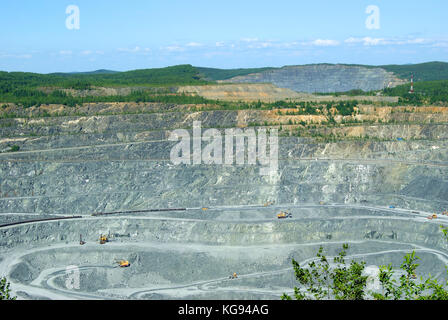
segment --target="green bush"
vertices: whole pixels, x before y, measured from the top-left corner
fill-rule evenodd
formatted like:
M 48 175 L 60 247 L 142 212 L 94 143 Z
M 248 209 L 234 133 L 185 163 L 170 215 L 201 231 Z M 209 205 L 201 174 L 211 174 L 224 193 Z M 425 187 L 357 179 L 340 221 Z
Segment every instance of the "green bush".
M 16 300 L 17 297 L 15 297 L 11 296 L 10 285 L 11 284 L 7 281 L 6 277 L 4 277 L 0 279 L 0 300 Z
M 419 265 L 417 262 L 420 258 L 413 251 L 405 256 L 400 268 L 404 272 L 397 278 L 391 264 L 380 266 L 378 277 L 382 288 L 378 291 L 367 290 L 367 276 L 363 275 L 366 263 L 363 261 L 359 262 L 352 260 L 348 266 L 345 260 L 349 246 L 344 244 L 342 250 L 333 260 L 335 266 L 331 267 L 329 260 L 323 253 L 323 247 L 320 247 L 315 260 L 310 262 L 307 267 L 302 267 L 292 258 L 292 263 L 296 279 L 301 287 L 294 287 L 294 297 L 298 300 L 362 300 L 368 298 L 372 298 L 376 300 L 448 300 L 448 282 L 441 284 L 430 276 L 425 279 L 421 277 L 417 282 L 417 269 Z M 448 228 L 441 226 L 444 238 L 448 241 Z M 284 300 L 292 300 L 291 296 L 284 294 L 280 297 Z

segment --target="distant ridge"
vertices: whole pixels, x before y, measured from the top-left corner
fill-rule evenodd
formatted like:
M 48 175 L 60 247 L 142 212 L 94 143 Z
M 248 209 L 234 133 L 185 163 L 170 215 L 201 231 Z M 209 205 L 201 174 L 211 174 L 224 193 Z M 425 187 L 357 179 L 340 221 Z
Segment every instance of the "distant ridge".
M 351 64 L 337 63 L 339 64 L 323 63 L 296 65 L 288 65 L 281 67 L 240 68 L 226 69 L 206 67 L 196 67 L 189 65 L 170 66 L 163 68 L 157 68 L 141 69 L 126 71 L 117 71 L 105 69 L 101 69 L 93 71 L 77 72 L 59 72 L 46 74 L 57 76 L 86 76 L 122 74 L 135 74 L 142 75 L 143 73 L 154 74 L 158 74 L 163 73 L 166 69 L 172 76 L 176 71 L 176 69 L 180 71 L 179 76 L 186 73 L 181 69 L 186 67 L 196 71 L 198 77 L 203 80 L 208 81 L 212 81 L 227 80 L 235 77 L 244 76 L 251 74 L 255 74 L 292 67 L 317 66 L 352 66 L 368 68 L 381 68 L 389 72 L 393 72 L 398 78 L 409 81 L 411 74 L 414 74 L 415 80 L 420 81 L 448 80 L 448 63 L 439 61 L 428 62 L 416 64 L 390 65 L 373 65 Z M 44 74 L 22 72 L 37 75 L 42 75 Z
M 350 64 L 340 64 L 322 63 L 298 65 L 289 65 L 281 67 L 248 68 L 227 69 L 196 67 L 205 78 L 209 80 L 227 80 L 239 76 L 243 76 L 251 74 L 260 73 L 271 70 L 278 70 L 284 68 L 293 67 L 316 66 L 333 66 L 337 65 L 344 66 L 353 66 L 369 68 L 381 68 L 389 72 L 393 72 L 398 78 L 405 80 L 410 79 L 411 74 L 414 74 L 416 81 L 448 80 L 448 62 L 433 61 L 435 62 L 429 62 L 417 64 L 391 65 L 372 65 Z
M 377 90 L 409 82 L 412 73 L 416 82 L 448 80 L 448 62 L 433 61 L 425 63 L 401 65 L 387 65 L 379 66 L 348 64 L 332 64 L 326 63 L 276 67 L 223 69 L 203 67 L 197 67 L 187 64 L 161 68 L 143 69 L 122 72 L 105 69 L 83 72 L 41 74 L 28 72 L 0 72 L 0 96 L 16 95 L 31 96 L 36 94 L 25 91 L 35 88 L 52 87 L 80 89 L 87 89 L 93 86 L 99 87 L 140 86 L 157 86 L 170 87 L 207 84 L 219 82 L 260 83 L 272 83 L 277 86 L 303 92 L 342 92 L 359 89 L 364 91 Z
M 99 69 L 99 70 L 83 72 L 76 72 L 60 73 L 62 72 L 54 73 L 50 73 L 50 75 L 77 75 L 102 74 L 108 74 L 119 73 L 119 71 L 116 71 L 104 69 Z

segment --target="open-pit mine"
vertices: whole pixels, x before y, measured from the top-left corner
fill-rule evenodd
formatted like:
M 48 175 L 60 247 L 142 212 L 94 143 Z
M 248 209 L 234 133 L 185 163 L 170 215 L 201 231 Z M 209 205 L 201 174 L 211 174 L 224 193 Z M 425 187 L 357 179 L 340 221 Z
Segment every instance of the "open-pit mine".
M 374 278 L 379 266 L 390 263 L 398 270 L 405 254 L 415 250 L 421 260 L 417 273 L 446 281 L 445 267 L 448 263 L 448 243 L 443 239 L 440 225 L 448 226 L 448 108 L 436 105 L 410 106 L 388 106 L 399 98 L 380 96 L 367 96 L 360 99 L 354 115 L 335 115 L 330 124 L 326 113 L 307 115 L 290 108 L 231 108 L 210 104 L 181 104 L 140 102 L 94 102 L 72 107 L 56 104 L 21 108 L 11 103 L 5 104 L 0 112 L 6 115 L 0 121 L 0 275 L 6 275 L 16 296 L 22 299 L 279 299 L 283 293 L 291 294 L 296 283 L 291 262 L 292 258 L 302 264 L 312 260 L 321 245 L 329 256 L 336 255 L 344 242 L 350 245 L 347 258 L 365 261 Z M 278 130 L 278 170 L 276 175 L 260 175 L 260 165 L 234 164 L 173 164 L 169 154 L 177 142 L 169 139 L 172 130 L 183 129 L 192 133 L 193 121 L 201 121 L 203 131 L 213 127 L 223 133 L 227 128 Z M 274 101 L 288 98 L 299 102 L 356 99 L 352 97 L 315 96 L 268 84 L 231 83 L 208 86 L 184 86 L 173 91 L 228 101 Z

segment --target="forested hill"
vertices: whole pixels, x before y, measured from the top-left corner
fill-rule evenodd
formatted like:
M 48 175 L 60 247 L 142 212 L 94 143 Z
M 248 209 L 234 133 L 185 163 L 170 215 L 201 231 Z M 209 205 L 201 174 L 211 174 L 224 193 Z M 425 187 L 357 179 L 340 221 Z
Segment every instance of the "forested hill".
M 444 62 L 429 62 L 427 63 L 418 64 L 402 65 L 385 65 L 380 67 L 388 71 L 392 72 L 398 77 L 402 79 L 410 79 L 411 75 L 414 74 L 415 80 L 418 81 L 427 81 L 444 80 L 448 80 L 448 63 Z
M 110 72 L 63 73 L 43 74 L 20 72 L 0 72 L 0 92 L 5 93 L 5 90 L 9 91 L 20 88 L 30 88 L 47 86 L 78 89 L 84 89 L 93 86 L 136 86 L 144 85 L 155 86 L 178 85 L 189 85 L 205 83 L 201 78 L 197 69 L 190 65 L 179 65 L 170 67 L 155 69 L 145 69 L 123 72 Z
M 270 67 L 258 68 L 219 69 L 215 68 L 193 67 L 192 65 L 180 65 L 163 68 L 143 69 L 123 72 L 119 72 L 108 70 L 100 70 L 89 72 L 59 73 L 43 74 L 24 72 L 0 72 L 0 91 L 3 92 L 19 88 L 26 88 L 50 86 L 65 88 L 83 89 L 92 86 L 139 86 L 143 85 L 152 86 L 165 86 L 202 84 L 219 80 L 225 80 L 238 76 L 242 76 L 254 73 L 260 73 L 271 70 L 280 69 Z M 442 62 L 427 62 L 429 63 L 403 65 L 363 66 L 368 68 L 379 67 L 394 73 L 398 77 L 402 79 L 409 79 L 412 73 L 415 75 L 415 81 L 422 81 L 448 80 L 448 63 Z

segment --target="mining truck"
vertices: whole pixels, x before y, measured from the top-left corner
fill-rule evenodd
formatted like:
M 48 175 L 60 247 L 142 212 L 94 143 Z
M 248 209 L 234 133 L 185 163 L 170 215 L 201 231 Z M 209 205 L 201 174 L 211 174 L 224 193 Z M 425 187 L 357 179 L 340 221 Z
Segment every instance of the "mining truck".
M 119 265 L 118 266 L 122 268 L 129 267 L 130 265 L 129 261 L 125 260 L 119 260 L 115 262 Z
M 281 211 L 278 215 L 277 213 L 277 218 L 280 219 L 292 218 L 292 214 L 286 211 Z

